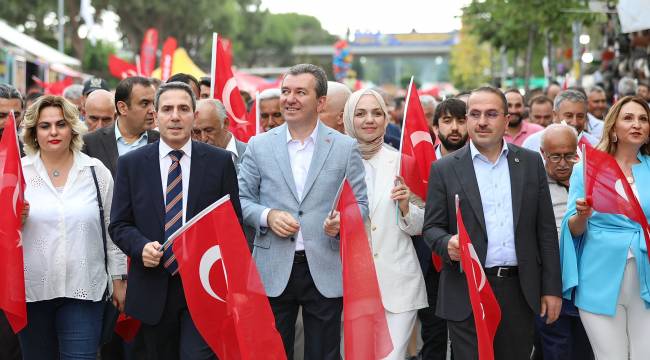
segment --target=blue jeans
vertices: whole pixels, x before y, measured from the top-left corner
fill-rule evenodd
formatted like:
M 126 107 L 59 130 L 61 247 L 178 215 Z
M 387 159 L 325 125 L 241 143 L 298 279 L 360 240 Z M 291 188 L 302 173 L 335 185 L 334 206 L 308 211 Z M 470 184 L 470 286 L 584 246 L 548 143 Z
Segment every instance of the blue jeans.
M 95 360 L 97 356 L 102 326 L 104 302 L 96 302 L 66 298 L 55 298 L 57 299 L 27 303 L 27 312 L 28 322 L 26 327 L 18 334 L 24 360 L 45 360 L 50 359 L 71 360 L 82 359 Z

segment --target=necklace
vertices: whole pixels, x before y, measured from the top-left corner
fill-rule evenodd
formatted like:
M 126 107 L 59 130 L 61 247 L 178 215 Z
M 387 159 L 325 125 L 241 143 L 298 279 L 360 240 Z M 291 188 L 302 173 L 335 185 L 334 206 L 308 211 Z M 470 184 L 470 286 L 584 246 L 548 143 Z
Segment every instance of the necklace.
M 60 172 L 59 171 L 55 169 L 52 173 L 53 177 L 58 177 L 60 176 Z

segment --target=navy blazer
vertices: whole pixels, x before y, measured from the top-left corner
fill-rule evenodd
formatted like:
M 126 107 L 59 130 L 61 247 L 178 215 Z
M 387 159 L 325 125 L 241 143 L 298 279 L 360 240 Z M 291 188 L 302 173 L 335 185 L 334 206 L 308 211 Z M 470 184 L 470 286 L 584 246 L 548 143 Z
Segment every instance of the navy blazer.
M 159 156 L 159 142 L 154 142 L 122 156 L 118 160 L 109 231 L 113 242 L 130 258 L 128 287 L 125 312 L 147 324 L 154 325 L 160 321 L 167 298 L 167 288 L 170 277 L 169 273 L 160 265 L 154 268 L 145 268 L 142 261 L 142 254 L 145 244 L 153 241 L 164 242 L 164 199 L 161 182 Z M 241 209 L 239 199 L 237 178 L 231 155 L 228 151 L 198 142 L 192 141 L 192 152 L 186 216 L 188 220 L 225 195 L 229 195 L 239 219 L 237 226 L 241 224 Z

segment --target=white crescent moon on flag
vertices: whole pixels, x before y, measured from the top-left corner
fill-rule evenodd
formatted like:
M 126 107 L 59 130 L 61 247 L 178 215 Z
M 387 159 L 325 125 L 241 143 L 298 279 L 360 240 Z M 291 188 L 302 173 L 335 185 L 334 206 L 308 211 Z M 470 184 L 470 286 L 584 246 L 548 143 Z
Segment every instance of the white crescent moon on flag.
M 203 255 L 200 261 L 199 268 L 199 275 L 201 283 L 204 289 L 209 295 L 218 300 L 225 303 L 226 301 L 216 294 L 212 288 L 209 279 L 209 275 L 210 271 L 215 263 L 220 259 L 222 259 L 221 253 L 219 245 L 215 245 L 207 250 Z M 224 276 L 226 272 L 225 268 L 223 266 Z M 227 277 L 225 277 L 226 281 L 227 286 Z
M 480 280 L 478 283 L 478 288 L 479 292 L 482 290 L 485 285 L 486 281 L 486 276 L 484 272 L 474 248 L 472 244 L 468 244 L 468 248 L 473 262 L 475 262 L 475 267 L 473 264 L 473 269 L 477 269 L 476 268 L 480 269 L 479 274 L 480 272 Z M 475 280 L 476 278 L 476 270 L 475 272 Z
M 621 179 L 618 179 L 615 183 L 615 189 L 618 195 L 622 197 L 624 199 L 629 202 L 629 200 L 626 193 L 625 192 Z
M 416 131 L 410 135 L 411 142 L 413 147 L 417 146 L 420 142 L 427 142 L 433 145 L 433 142 L 429 133 L 424 131 Z
M 232 109 L 231 101 L 230 99 L 232 91 L 237 87 L 236 81 L 234 77 L 231 77 L 226 83 L 222 91 L 222 101 L 226 110 L 231 117 L 236 123 L 241 124 L 247 124 L 249 121 L 242 120 L 237 117 L 234 113 Z
M 20 192 L 18 181 L 18 177 L 13 174 L 5 174 L 1 179 L 2 182 L 0 186 L 0 192 L 7 188 L 14 187 L 13 200 L 13 209 L 14 217 L 18 215 L 16 211 L 16 206 Z

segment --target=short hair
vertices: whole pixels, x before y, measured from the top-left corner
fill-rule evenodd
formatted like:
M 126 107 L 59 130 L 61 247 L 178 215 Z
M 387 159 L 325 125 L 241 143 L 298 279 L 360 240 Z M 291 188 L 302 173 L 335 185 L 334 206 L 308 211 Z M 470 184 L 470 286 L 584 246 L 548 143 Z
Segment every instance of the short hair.
M 636 81 L 632 78 L 628 77 L 624 77 L 619 80 L 619 81 L 617 89 L 618 91 L 618 95 L 622 97 L 627 96 L 635 96 L 637 92 L 637 85 Z
M 541 134 L 540 142 L 540 146 L 543 150 L 544 146 L 545 140 L 549 131 L 549 130 L 556 129 L 568 129 L 575 138 L 577 145 L 578 138 L 578 134 L 577 130 L 573 127 L 565 123 L 552 123 L 543 130 Z
M 599 93 L 606 94 L 605 90 L 601 87 L 596 85 L 591 87 L 590 87 L 587 92 L 588 96 L 589 95 L 592 93 Z
M 216 99 L 209 98 L 207 99 L 202 99 L 198 100 L 198 103 L 201 104 L 203 103 L 210 104 L 215 107 L 218 119 L 217 119 L 222 127 L 224 127 L 224 123 L 228 116 L 227 111 L 225 107 L 221 101 Z
M 138 85 L 145 87 L 153 86 L 152 80 L 146 77 L 138 76 L 129 77 L 120 81 L 117 86 L 115 92 L 115 104 L 116 110 L 119 115 L 119 110 L 117 105 L 119 101 L 126 103 L 130 108 L 131 102 L 131 95 L 133 86 Z
M 192 111 L 196 111 L 196 99 L 195 95 L 193 91 L 189 85 L 183 82 L 176 81 L 174 82 L 167 82 L 161 85 L 157 91 L 155 95 L 154 102 L 154 107 L 157 112 L 159 109 L 159 104 L 160 96 L 164 93 L 171 90 L 182 90 L 186 92 L 191 98 Z
M 503 92 L 497 88 L 490 86 L 484 86 L 473 90 L 470 92 L 470 96 L 468 99 L 468 110 L 469 108 L 469 98 L 476 93 L 485 92 L 493 94 L 499 97 L 502 103 L 504 115 L 508 115 L 508 109 L 507 100 Z
M 396 109 L 402 107 L 402 104 L 405 103 L 406 98 L 403 96 L 398 96 L 393 98 L 393 102 L 394 106 Z
M 211 87 L 211 78 L 209 77 L 201 77 L 199 81 L 199 85 L 204 86 Z
M 626 96 L 617 101 L 609 110 L 604 120 L 602 136 L 596 148 L 612 155 L 616 152 L 617 146 L 617 142 L 612 141 L 611 133 L 614 128 L 617 119 L 621 111 L 623 106 L 630 102 L 634 102 L 640 105 L 644 109 L 646 116 L 650 117 L 650 108 L 646 100 L 636 95 L 634 96 Z M 650 144 L 647 143 L 642 145 L 639 151 L 644 155 L 650 155 Z
M 288 75 L 310 74 L 315 77 L 316 81 L 316 94 L 317 98 L 319 98 L 327 95 L 327 76 L 325 72 L 321 67 L 311 64 L 298 64 L 289 68 L 282 79 Z
M 68 86 L 64 89 L 62 94 L 65 99 L 69 99 L 76 100 L 81 98 L 83 94 L 83 85 L 77 84 L 73 84 Z
M 9 84 L 0 84 L 0 98 L 7 99 L 7 100 L 16 99 L 20 101 L 21 103 L 21 109 L 25 107 L 25 102 L 22 96 L 18 90 L 16 88 Z
M 22 138 L 24 145 L 24 150 L 26 154 L 31 155 L 36 154 L 39 149 L 36 133 L 39 118 L 42 110 L 48 107 L 56 107 L 61 109 L 65 120 L 72 129 L 72 139 L 70 145 L 70 149 L 77 154 L 83 148 L 83 141 L 82 136 L 87 132 L 87 128 L 79 118 L 79 112 L 75 105 L 71 103 L 62 96 L 48 95 L 44 95 L 35 101 L 32 105 L 26 112 L 22 124 L 23 128 L 22 133 Z
M 552 86 L 556 86 L 561 87 L 559 83 L 556 81 L 551 81 L 548 85 L 544 90 L 544 92 L 547 96 L 548 94 L 548 92 Z
M 515 93 L 517 94 L 521 97 L 522 103 L 526 104 L 525 103 L 525 99 L 524 94 L 523 96 L 519 90 L 520 89 L 513 88 L 509 88 L 503 92 L 504 96 L 509 93 Z
M 260 102 L 265 100 L 278 99 L 279 99 L 281 94 L 281 90 L 278 88 L 268 88 L 270 89 L 266 89 L 259 93 L 258 97 Z
M 434 97 L 430 95 L 423 95 L 421 96 L 420 97 L 420 102 L 422 106 L 428 106 L 433 105 L 435 108 L 436 104 L 436 101 Z
M 438 126 L 439 124 L 439 119 L 444 116 L 448 115 L 458 119 L 462 119 L 466 117 L 467 106 L 465 102 L 459 99 L 455 98 L 448 98 L 437 105 L 434 115 L 433 121 L 433 125 Z
M 547 103 L 553 108 L 553 102 L 550 98 L 545 95 L 539 95 L 537 96 L 532 98 L 529 105 L 531 109 L 533 105 L 537 104 L 539 105 Z
M 587 108 L 587 98 L 585 94 L 577 90 L 571 89 L 560 91 L 554 99 L 553 110 L 557 112 L 563 102 L 567 101 L 575 103 L 579 102 L 583 103 L 585 107 L 585 112 Z
M 196 77 L 195 77 L 190 74 L 182 73 L 178 73 L 173 75 L 166 81 L 166 83 L 177 82 L 181 82 L 190 85 L 193 83 L 195 84 L 197 88 L 200 88 L 200 84 Z

